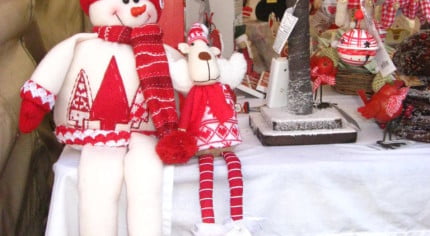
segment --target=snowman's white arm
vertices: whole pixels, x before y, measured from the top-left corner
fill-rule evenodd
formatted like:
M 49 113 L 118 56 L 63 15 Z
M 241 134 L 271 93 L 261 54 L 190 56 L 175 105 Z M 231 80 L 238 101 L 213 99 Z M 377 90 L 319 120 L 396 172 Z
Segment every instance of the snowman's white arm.
M 220 82 L 224 84 L 227 84 L 233 89 L 239 85 L 242 81 L 246 73 L 247 68 L 247 64 L 243 54 L 235 52 L 232 55 L 228 60 L 224 58 L 218 58 L 218 63 L 220 71 Z
M 186 94 L 190 90 L 193 85 L 189 75 L 188 68 L 188 64 L 186 59 L 180 52 L 173 48 L 167 45 L 164 45 L 169 65 L 169 69 L 174 89 L 182 93 Z
M 61 88 L 73 58 L 75 52 L 75 48 L 77 44 L 83 41 L 90 39 L 97 38 L 97 34 L 93 33 L 79 33 L 61 42 L 51 49 L 37 66 L 30 79 L 50 92 L 54 94 L 57 94 Z

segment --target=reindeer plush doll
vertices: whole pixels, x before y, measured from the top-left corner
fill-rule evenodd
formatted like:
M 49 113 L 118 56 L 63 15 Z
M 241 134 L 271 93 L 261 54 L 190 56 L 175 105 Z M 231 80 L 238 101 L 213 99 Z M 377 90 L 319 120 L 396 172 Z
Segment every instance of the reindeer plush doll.
M 234 53 L 229 61 L 216 57 L 221 53 L 218 48 L 209 46 L 207 36 L 207 29 L 204 25 L 196 23 L 191 28 L 188 34 L 187 43 L 179 43 L 179 50 L 188 56 L 188 65 L 189 81 L 177 82 L 180 91 L 188 93 L 182 107 L 179 128 L 194 135 L 197 141 L 200 176 L 200 187 L 199 195 L 201 208 L 202 224 L 197 224 L 194 235 L 251 235 L 242 223 L 243 216 L 242 204 L 243 184 L 240 160 L 231 149 L 242 142 L 239 131 L 238 122 L 234 108 L 234 94 L 231 88 L 237 86 L 244 77 L 246 70 L 246 62 L 242 54 Z M 228 180 L 230 188 L 230 210 L 232 222 L 231 227 L 226 227 L 215 224 L 215 220 L 212 195 L 213 195 L 214 161 L 214 156 L 222 156 L 226 163 L 228 172 Z M 223 69 L 228 70 L 226 74 L 220 73 Z
M 94 27 L 94 33 L 83 33 L 72 36 L 59 44 L 50 51 L 38 66 L 32 76 L 24 85 L 21 92 L 22 100 L 19 128 L 23 132 L 30 132 L 37 127 L 46 113 L 53 109 L 57 137 L 60 142 L 81 149 L 81 155 L 78 171 L 79 209 L 80 236 L 101 236 L 117 235 L 118 201 L 123 181 L 126 185 L 127 201 L 127 219 L 129 235 L 161 235 L 161 189 L 163 168 L 162 161 L 169 163 L 185 162 L 195 153 L 194 138 L 177 130 L 178 122 L 173 90 L 165 48 L 162 42 L 162 31 L 156 23 L 162 11 L 163 0 L 80 0 L 81 5 Z

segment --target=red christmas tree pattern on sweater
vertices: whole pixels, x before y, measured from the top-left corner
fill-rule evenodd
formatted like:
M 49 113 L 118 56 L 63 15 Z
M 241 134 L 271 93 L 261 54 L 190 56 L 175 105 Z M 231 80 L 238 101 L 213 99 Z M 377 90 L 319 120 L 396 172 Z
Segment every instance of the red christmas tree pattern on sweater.
M 116 124 L 128 124 L 130 116 L 130 111 L 122 78 L 119 71 L 115 57 L 112 57 L 106 70 L 102 83 L 94 100 L 93 105 L 90 112 L 90 120 L 100 120 L 100 129 L 105 130 L 115 130 Z
M 95 145 L 101 145 L 109 143 L 110 146 L 123 146 L 127 144 L 131 132 L 140 132 L 149 135 L 153 135 L 155 131 L 149 130 L 141 130 L 145 123 L 149 123 L 149 114 L 146 102 L 141 85 L 137 90 L 130 107 L 129 105 L 125 88 L 118 67 L 115 57 L 113 55 L 105 71 L 103 79 L 96 95 L 92 95 L 89 79 L 84 69 L 81 69 L 76 78 L 68 108 L 68 124 L 57 126 L 56 131 L 57 139 L 61 142 L 67 144 L 76 144 L 81 145 L 89 143 Z M 117 124 L 124 124 L 123 128 L 129 126 L 131 130 L 118 129 Z M 99 127 L 94 126 L 99 121 Z M 94 100 L 91 98 L 95 96 Z
M 76 128 L 83 128 L 87 126 L 85 123 L 89 118 L 89 112 L 92 105 L 92 100 L 90 88 L 87 75 L 86 75 L 85 71 L 81 69 L 75 82 L 74 88 L 72 94 L 72 98 L 67 109 L 69 122 Z
M 131 109 L 131 128 L 133 129 L 137 129 L 141 126 L 142 122 L 148 123 L 149 119 L 149 114 L 148 112 L 146 103 L 144 99 L 144 95 L 141 87 L 139 87 L 134 98 L 133 103 Z

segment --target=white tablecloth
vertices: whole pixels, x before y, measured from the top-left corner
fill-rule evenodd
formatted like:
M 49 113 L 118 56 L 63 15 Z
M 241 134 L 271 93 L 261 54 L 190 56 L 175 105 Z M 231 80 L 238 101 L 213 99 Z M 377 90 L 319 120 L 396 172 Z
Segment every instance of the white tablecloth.
M 323 99 L 337 103 L 357 119 L 362 129 L 358 134 L 357 143 L 343 144 L 266 147 L 261 145 L 248 126 L 248 115 L 240 114 L 239 119 L 244 142 L 236 148 L 236 153 L 242 160 L 244 180 L 244 212 L 246 217 L 258 217 L 262 219 L 260 231 L 254 234 L 263 236 L 280 235 L 409 235 L 430 235 L 430 144 L 412 142 L 401 148 L 394 150 L 380 150 L 373 143 L 382 137 L 382 132 L 373 121 L 363 120 L 356 111 L 357 107 L 362 105 L 357 96 L 329 95 Z M 198 167 L 194 158 L 186 165 L 166 168 L 165 175 L 166 180 L 164 201 L 164 235 L 189 235 L 193 224 L 200 222 L 200 213 L 198 199 Z M 79 152 L 67 147 L 54 167 L 55 180 L 46 234 L 51 236 L 78 235 L 77 186 L 77 167 L 79 159 Z M 229 219 L 229 195 L 225 163 L 221 158 L 215 161 L 214 205 L 217 224 Z M 120 200 L 119 235 L 126 235 L 125 216 L 126 201 L 123 194 Z

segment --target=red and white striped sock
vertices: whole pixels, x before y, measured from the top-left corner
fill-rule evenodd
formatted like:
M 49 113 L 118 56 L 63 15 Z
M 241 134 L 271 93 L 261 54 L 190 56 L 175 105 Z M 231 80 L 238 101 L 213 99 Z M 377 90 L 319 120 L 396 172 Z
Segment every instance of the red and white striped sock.
M 213 176 L 214 164 L 214 156 L 209 154 L 208 154 L 199 157 L 200 182 L 199 197 L 200 202 L 202 219 L 203 223 L 215 223 L 213 204 L 213 182 L 214 174 Z
M 228 170 L 228 178 L 230 189 L 230 211 L 232 220 L 236 221 L 237 220 L 241 220 L 243 217 L 243 181 L 241 167 L 241 163 L 238 157 L 232 152 L 223 152 L 222 155 L 226 162 Z

